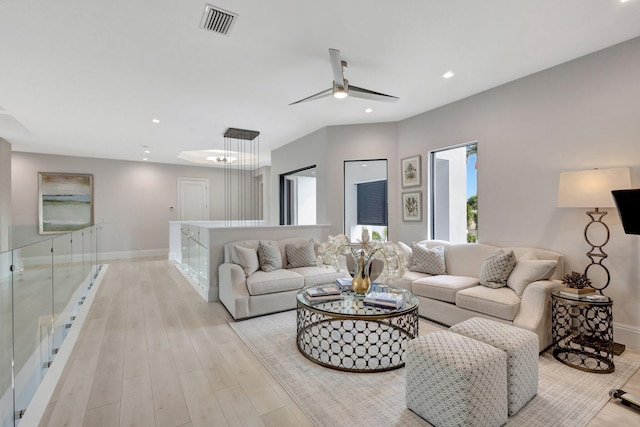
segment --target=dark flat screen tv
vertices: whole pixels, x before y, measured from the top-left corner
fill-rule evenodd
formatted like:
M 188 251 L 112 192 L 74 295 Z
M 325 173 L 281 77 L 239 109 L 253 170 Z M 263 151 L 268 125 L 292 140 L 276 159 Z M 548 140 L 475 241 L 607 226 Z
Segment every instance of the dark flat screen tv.
M 622 223 L 624 230 L 626 234 L 640 234 L 640 189 L 632 189 L 628 190 L 616 190 L 612 191 Z

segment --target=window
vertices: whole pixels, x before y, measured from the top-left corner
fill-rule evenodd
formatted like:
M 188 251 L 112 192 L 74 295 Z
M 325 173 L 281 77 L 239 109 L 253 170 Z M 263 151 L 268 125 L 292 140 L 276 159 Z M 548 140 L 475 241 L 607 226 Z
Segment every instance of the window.
M 467 144 L 430 152 L 431 190 L 431 235 L 433 239 L 445 240 L 453 243 L 472 242 L 477 242 L 478 222 L 477 169 L 477 141 Z
M 311 225 L 316 224 L 316 166 L 310 167 L 280 175 L 280 225 Z
M 387 170 L 387 160 L 349 160 L 344 162 L 344 233 L 354 242 L 362 238 L 365 229 L 372 240 L 387 241 L 388 231 Z

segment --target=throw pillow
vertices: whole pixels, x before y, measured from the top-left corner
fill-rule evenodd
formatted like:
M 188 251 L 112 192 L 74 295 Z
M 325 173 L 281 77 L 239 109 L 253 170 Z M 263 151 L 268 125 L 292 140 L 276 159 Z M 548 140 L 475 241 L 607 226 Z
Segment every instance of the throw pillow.
M 287 261 L 287 268 L 303 267 L 310 266 L 315 266 L 317 261 L 314 246 L 314 242 L 311 240 L 300 246 L 290 243 L 286 244 L 285 249 Z
M 246 276 L 248 277 L 260 268 L 257 253 L 255 249 L 234 245 L 234 247 L 237 259 L 237 263 L 242 267 L 244 271 Z
M 268 243 L 266 243 L 259 241 L 257 252 L 258 257 L 261 270 L 267 272 L 273 271 L 282 268 L 282 261 L 280 252 L 279 248 L 277 248 Z
M 413 263 L 409 269 L 409 270 L 433 275 L 439 275 L 446 274 L 444 251 L 444 246 L 437 246 L 433 248 L 429 248 L 422 244 L 414 242 L 412 245 L 412 249 Z
M 479 283 L 484 286 L 491 288 L 498 288 L 506 286 L 508 277 L 516 263 L 516 258 L 513 251 L 505 252 L 499 251 L 488 258 L 484 263 L 481 269 L 480 274 Z
M 507 279 L 507 286 L 512 289 L 520 297 L 521 297 L 527 285 L 538 280 L 547 280 L 553 275 L 557 266 L 557 260 L 526 260 L 520 259 Z

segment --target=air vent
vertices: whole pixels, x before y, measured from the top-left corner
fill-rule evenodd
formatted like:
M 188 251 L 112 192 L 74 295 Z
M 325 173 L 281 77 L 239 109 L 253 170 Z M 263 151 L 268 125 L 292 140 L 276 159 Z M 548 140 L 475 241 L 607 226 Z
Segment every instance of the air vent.
M 211 5 L 207 5 L 204 14 L 201 24 L 201 28 L 210 31 L 219 33 L 225 35 L 230 31 L 231 27 L 238 15 L 224 10 Z

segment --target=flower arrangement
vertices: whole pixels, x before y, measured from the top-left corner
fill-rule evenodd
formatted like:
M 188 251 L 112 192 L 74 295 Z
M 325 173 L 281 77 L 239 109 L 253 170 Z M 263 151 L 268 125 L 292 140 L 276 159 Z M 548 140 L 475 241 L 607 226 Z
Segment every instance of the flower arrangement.
M 363 273 L 368 275 L 368 268 L 375 259 L 383 261 L 383 268 L 376 281 L 383 283 L 390 283 L 403 277 L 407 263 L 404 253 L 395 243 L 387 242 L 377 242 L 366 239 L 367 235 L 363 235 L 363 240 L 359 246 L 352 245 L 350 240 L 344 233 L 336 236 L 329 236 L 328 241 L 321 244 L 318 249 L 317 263 L 320 266 L 329 264 L 339 270 L 338 255 L 351 255 L 357 266 L 364 265 Z

